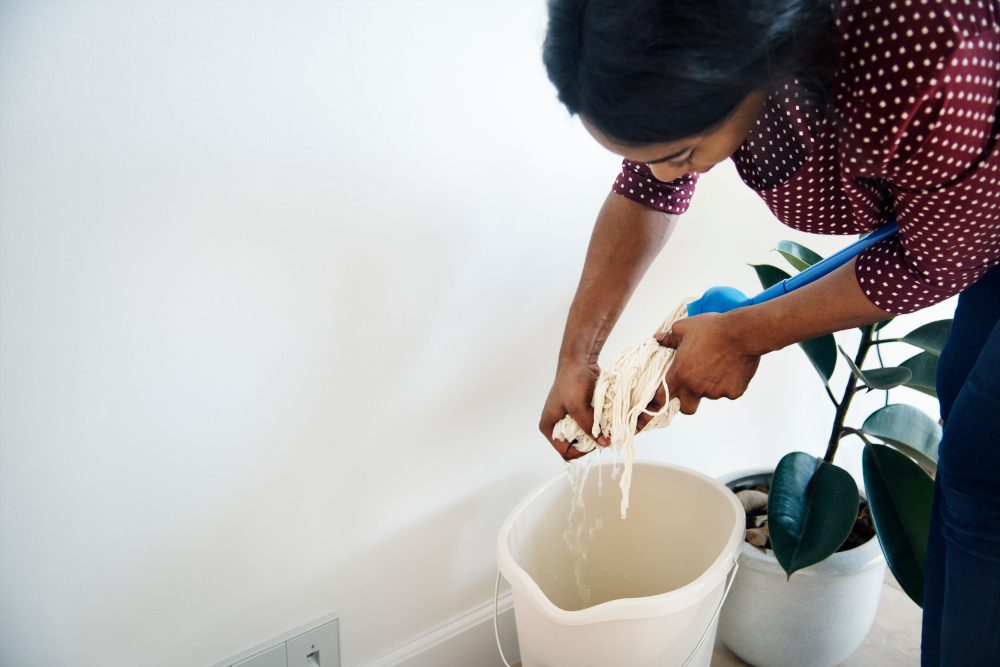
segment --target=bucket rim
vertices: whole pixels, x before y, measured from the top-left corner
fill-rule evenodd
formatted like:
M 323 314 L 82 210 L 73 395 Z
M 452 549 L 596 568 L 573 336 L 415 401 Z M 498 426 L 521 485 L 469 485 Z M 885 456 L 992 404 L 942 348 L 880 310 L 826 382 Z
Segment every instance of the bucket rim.
M 740 545 L 744 539 L 745 513 L 737 497 L 723 484 L 709 475 L 684 466 L 652 460 L 636 460 L 633 466 L 663 468 L 695 477 L 722 492 L 733 511 L 734 525 L 724 547 L 713 561 L 698 577 L 677 589 L 645 597 L 615 599 L 576 611 L 566 610 L 554 604 L 535 581 L 518 563 L 511 552 L 508 542 L 513 525 L 527 507 L 552 486 L 566 479 L 564 472 L 542 483 L 522 499 L 507 516 L 498 534 L 497 551 L 498 568 L 510 584 L 515 596 L 515 605 L 519 593 L 530 595 L 537 603 L 539 611 L 554 622 L 564 625 L 583 625 L 613 620 L 634 620 L 662 616 L 690 606 L 693 602 L 708 595 L 706 588 L 714 588 L 723 584 L 727 575 L 738 561 Z

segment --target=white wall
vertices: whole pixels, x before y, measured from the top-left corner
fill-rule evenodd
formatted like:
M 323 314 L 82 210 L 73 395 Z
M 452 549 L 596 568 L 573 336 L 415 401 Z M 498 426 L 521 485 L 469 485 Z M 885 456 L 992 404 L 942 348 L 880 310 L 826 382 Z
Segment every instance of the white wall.
M 562 323 L 579 272 L 591 222 L 617 170 L 617 159 L 594 144 L 557 103 L 539 60 L 545 13 L 542 2 L 163 3 L 9 2 L 0 5 L 0 402 L 0 662 L 4 667 L 208 665 L 329 611 L 340 611 L 345 665 L 359 665 L 491 597 L 495 530 L 528 488 L 564 468 L 534 427 L 553 372 Z M 801 353 L 792 349 L 767 357 L 744 400 L 712 404 L 641 441 L 641 455 L 690 465 L 710 473 L 774 462 L 789 446 L 821 453 L 831 416 L 824 393 Z M 779 238 L 804 238 L 781 227 L 727 165 L 706 176 L 684 223 L 647 278 L 608 344 L 609 355 L 649 332 L 681 298 L 720 283 L 754 289 L 749 261 L 760 261 Z M 845 239 L 809 240 L 820 251 L 839 246 Z

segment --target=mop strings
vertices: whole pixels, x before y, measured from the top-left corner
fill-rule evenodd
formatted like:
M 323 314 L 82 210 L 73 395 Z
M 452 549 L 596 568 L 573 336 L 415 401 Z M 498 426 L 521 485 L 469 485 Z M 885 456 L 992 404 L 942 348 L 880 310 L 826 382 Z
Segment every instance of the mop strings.
M 622 492 L 621 515 L 624 520 L 627 514 L 634 456 L 634 440 L 639 414 L 653 415 L 644 430 L 666 427 L 679 410 L 679 399 L 670 396 L 665 377 L 675 353 L 673 349 L 662 346 L 651 336 L 623 351 L 610 366 L 602 369 L 597 379 L 593 396 L 594 422 L 592 433 L 588 434 L 568 415 L 558 422 L 553 429 L 552 437 L 571 443 L 580 452 L 590 452 L 598 445 L 595 439 L 603 435 L 608 438 L 615 453 L 622 456 L 624 467 L 619 484 Z M 655 333 L 668 333 L 675 322 L 687 316 L 687 307 L 691 300 L 686 300 L 662 323 Z M 664 406 L 655 414 L 646 408 L 662 385 L 667 399 Z

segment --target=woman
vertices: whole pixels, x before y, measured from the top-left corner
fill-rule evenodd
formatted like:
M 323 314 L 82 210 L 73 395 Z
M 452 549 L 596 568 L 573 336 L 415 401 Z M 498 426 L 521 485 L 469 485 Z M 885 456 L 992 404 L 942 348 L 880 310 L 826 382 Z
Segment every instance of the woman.
M 763 354 L 809 338 L 918 310 L 960 293 L 952 334 L 939 363 L 939 392 L 944 422 L 926 574 L 922 659 L 923 665 L 1000 665 L 1000 367 L 1000 158 L 1000 0 L 716 0 L 552 0 L 543 60 L 562 101 L 599 143 L 624 157 L 622 169 L 597 218 L 579 287 L 568 317 L 555 380 L 542 413 L 540 429 L 564 459 L 580 454 L 551 436 L 553 425 L 567 413 L 589 432 L 594 419 L 590 405 L 601 347 L 634 289 L 688 204 L 699 174 L 731 156 L 743 181 L 759 194 L 780 221 L 802 231 L 830 234 L 863 234 L 895 218 L 901 231 L 897 237 L 878 243 L 835 272 L 780 299 L 723 314 L 706 314 L 679 321 L 661 342 L 677 351 L 666 381 L 686 414 L 694 413 L 701 398 L 738 398 L 745 390 Z

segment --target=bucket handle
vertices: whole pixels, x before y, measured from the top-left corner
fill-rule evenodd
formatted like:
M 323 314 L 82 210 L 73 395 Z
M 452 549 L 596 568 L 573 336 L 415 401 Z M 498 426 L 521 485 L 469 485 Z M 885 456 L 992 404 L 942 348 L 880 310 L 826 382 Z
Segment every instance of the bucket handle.
M 708 623 L 697 643 L 680 667 L 687 667 L 706 639 L 718 616 L 735 580 L 736 574 L 739 568 L 739 556 L 738 551 L 734 558 L 733 565 L 727 577 L 727 582 L 723 594 Z M 501 573 L 498 568 L 496 579 L 493 616 L 495 636 L 499 653 L 503 664 L 507 667 L 513 667 L 506 658 L 501 643 L 498 624 L 498 604 Z
M 682 667 L 686 667 L 694 657 L 706 639 L 716 620 L 736 578 L 736 574 L 739 568 L 739 552 L 737 551 L 733 561 L 733 565 L 728 576 L 728 580 L 722 596 L 698 642 L 687 658 L 682 664 Z
M 493 616 L 495 635 L 498 650 L 503 664 L 507 667 L 513 667 L 506 658 L 502 647 L 499 633 L 498 620 L 498 608 L 499 590 L 501 575 L 500 571 L 498 568 L 496 579 Z

